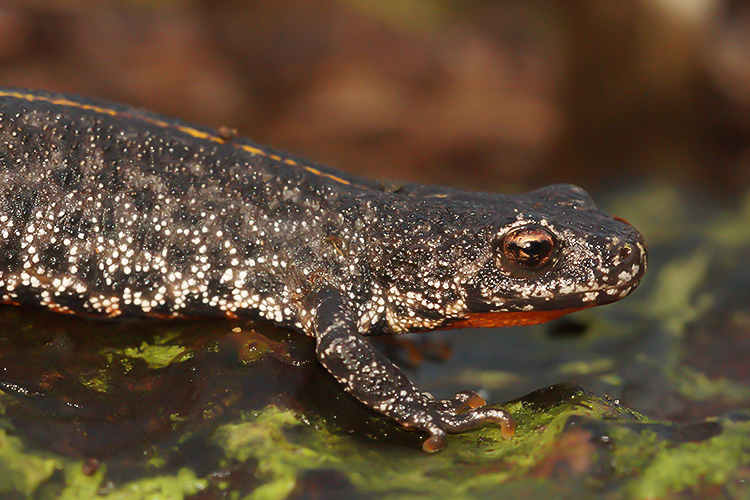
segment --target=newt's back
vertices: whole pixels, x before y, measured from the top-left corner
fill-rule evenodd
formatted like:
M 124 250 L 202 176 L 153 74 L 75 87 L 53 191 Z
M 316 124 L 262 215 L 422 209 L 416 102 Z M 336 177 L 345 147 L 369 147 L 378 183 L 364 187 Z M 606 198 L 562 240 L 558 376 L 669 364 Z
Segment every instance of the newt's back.
M 5 302 L 37 303 L 63 311 L 92 314 L 166 316 L 220 314 L 245 309 L 257 309 L 261 316 L 284 324 L 297 315 L 292 300 L 280 300 L 303 292 L 294 276 L 302 262 L 318 272 L 339 276 L 341 270 L 334 236 L 340 238 L 347 196 L 368 192 L 375 183 L 340 174 L 259 145 L 129 107 L 40 92 L 0 92 L 0 265 L 0 289 Z

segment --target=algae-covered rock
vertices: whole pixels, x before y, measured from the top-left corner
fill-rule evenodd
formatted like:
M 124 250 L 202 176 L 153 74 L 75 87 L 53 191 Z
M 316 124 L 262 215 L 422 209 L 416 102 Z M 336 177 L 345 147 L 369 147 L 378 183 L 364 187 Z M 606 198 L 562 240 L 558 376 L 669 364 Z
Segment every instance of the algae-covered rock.
M 571 316 L 552 324 L 520 329 L 437 332 L 421 336 L 452 345 L 453 356 L 448 360 L 424 361 L 409 371 L 416 384 L 442 398 L 462 389 L 481 390 L 490 402 L 512 401 L 501 405 L 518 420 L 516 435 L 508 441 L 492 426 L 450 437 L 446 449 L 431 456 L 419 451 L 423 434 L 402 428 L 351 399 L 316 362 L 311 339 L 277 328 L 234 321 L 165 322 L 152 324 L 100 323 L 14 307 L 0 307 L 0 390 L 0 496 L 38 498 L 219 498 L 288 499 L 315 498 L 532 498 L 621 499 L 742 497 L 750 471 L 750 268 L 746 257 L 750 252 L 750 211 L 697 210 L 675 189 L 653 187 L 612 199 L 610 209 L 644 230 L 651 249 L 651 267 L 641 289 L 621 303 Z M 385 350 L 403 359 L 399 346 L 387 345 Z M 430 351 L 415 343 L 409 352 Z

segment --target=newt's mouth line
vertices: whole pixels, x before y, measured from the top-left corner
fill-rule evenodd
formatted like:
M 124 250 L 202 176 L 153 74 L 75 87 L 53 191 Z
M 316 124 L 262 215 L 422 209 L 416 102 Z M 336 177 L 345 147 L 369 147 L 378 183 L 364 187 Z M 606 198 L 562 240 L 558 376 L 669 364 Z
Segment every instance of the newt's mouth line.
M 526 301 L 525 305 L 517 308 L 508 307 L 508 303 L 501 309 L 483 312 L 471 312 L 462 317 L 453 319 L 440 328 L 469 328 L 482 327 L 486 328 L 529 325 L 548 322 L 570 313 L 597 306 L 615 302 L 629 294 L 639 285 L 640 280 L 636 280 L 623 286 L 616 286 L 572 294 L 566 296 L 554 301 L 542 299 L 538 301 Z
M 606 286 L 603 287 L 575 293 L 568 296 L 570 298 L 577 298 L 587 302 L 592 301 L 597 304 L 601 302 L 596 301 L 597 298 L 610 298 L 615 299 L 622 296 L 623 293 L 627 294 L 633 291 L 640 283 L 640 279 L 635 279 L 625 283 Z
M 493 313 L 504 313 L 508 312 L 519 313 L 532 313 L 536 311 L 549 311 L 557 309 L 575 309 L 586 308 L 615 302 L 631 293 L 640 284 L 638 279 L 623 285 L 617 285 L 556 296 L 548 296 L 532 297 L 517 301 L 509 300 L 490 312 Z

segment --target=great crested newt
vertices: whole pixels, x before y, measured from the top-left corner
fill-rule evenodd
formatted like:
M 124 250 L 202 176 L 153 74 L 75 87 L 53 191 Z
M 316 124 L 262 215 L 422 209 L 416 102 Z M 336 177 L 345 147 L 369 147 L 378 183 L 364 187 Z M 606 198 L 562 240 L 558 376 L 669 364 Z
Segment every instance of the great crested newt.
M 0 302 L 43 306 L 58 312 L 99 317 L 186 317 L 229 316 L 269 322 L 315 337 L 318 361 L 350 394 L 369 407 L 405 425 L 430 433 L 422 449 L 435 452 L 446 444 L 446 432 L 461 432 L 492 422 L 500 425 L 506 438 L 514 433 L 514 418 L 504 410 L 488 408 L 478 394 L 467 390 L 445 401 L 420 391 L 395 365 L 374 350 L 362 336 L 457 327 L 523 325 L 544 322 L 573 311 L 622 299 L 636 287 L 646 268 L 647 252 L 642 236 L 629 223 L 598 210 L 583 189 L 570 185 L 553 185 L 519 195 L 472 193 L 440 187 L 383 183 L 347 174 L 230 134 L 194 125 L 135 108 L 81 97 L 20 89 L 0 92 Z

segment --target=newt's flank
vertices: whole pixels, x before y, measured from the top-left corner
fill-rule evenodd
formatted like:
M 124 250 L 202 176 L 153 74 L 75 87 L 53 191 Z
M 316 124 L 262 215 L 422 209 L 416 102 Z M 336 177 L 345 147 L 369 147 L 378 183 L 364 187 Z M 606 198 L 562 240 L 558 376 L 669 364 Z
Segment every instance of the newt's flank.
M 514 433 L 513 417 L 503 410 L 487 408 L 481 396 L 468 390 L 448 400 L 436 400 L 413 385 L 397 367 L 374 350 L 362 335 L 390 334 L 450 327 L 521 325 L 544 322 L 573 311 L 622 299 L 636 287 L 646 268 L 647 252 L 642 236 L 626 222 L 598 210 L 583 189 L 569 185 L 553 185 L 520 195 L 485 194 L 412 184 L 398 187 L 346 174 L 239 137 L 122 105 L 39 91 L 0 89 L 0 300 L 6 303 L 43 306 L 62 313 L 104 317 L 200 317 L 219 315 L 265 321 L 315 337 L 318 360 L 349 393 L 368 406 L 404 424 L 430 433 L 422 449 L 435 452 L 446 444 L 446 432 L 461 432 L 492 422 L 500 424 L 506 437 Z

